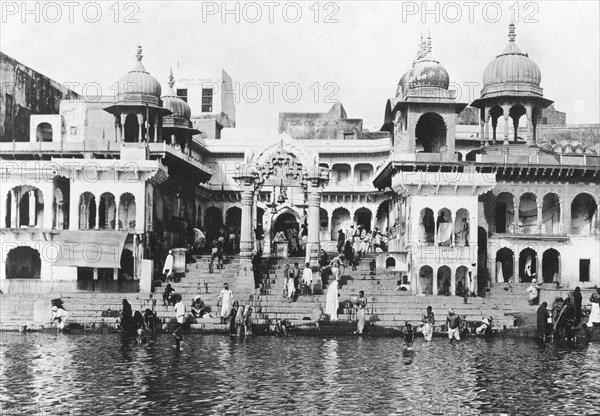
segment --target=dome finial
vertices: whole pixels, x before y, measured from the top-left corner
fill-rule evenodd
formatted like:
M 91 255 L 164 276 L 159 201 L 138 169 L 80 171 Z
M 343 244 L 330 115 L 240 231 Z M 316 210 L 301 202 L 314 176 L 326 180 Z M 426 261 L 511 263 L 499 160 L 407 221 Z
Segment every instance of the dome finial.
M 514 22 L 511 22 L 509 25 L 509 35 L 508 33 L 509 42 L 514 42 L 516 37 L 515 30 L 515 26 Z
M 135 56 L 138 62 L 142 62 L 141 61 L 143 57 L 142 53 L 142 49 L 141 45 L 138 45 L 137 50 L 137 54 Z
M 430 54 L 432 50 L 431 41 L 431 37 L 430 30 L 428 30 L 427 45 L 427 53 Z
M 170 70 L 169 80 L 168 82 L 169 88 L 173 88 L 174 84 L 174 79 L 173 74 L 172 67 L 171 65 Z

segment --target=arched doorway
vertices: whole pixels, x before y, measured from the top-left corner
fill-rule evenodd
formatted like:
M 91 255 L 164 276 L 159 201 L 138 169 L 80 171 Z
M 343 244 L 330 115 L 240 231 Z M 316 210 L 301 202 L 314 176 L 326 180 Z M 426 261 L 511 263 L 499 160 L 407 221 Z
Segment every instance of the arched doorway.
M 206 230 L 206 236 L 208 244 L 210 245 L 214 239 L 218 237 L 219 230 L 223 224 L 223 220 L 222 211 L 218 208 L 213 206 L 206 209 L 205 213 L 204 222 Z
M 129 229 L 131 230 L 136 228 L 136 205 L 135 198 L 132 194 L 127 192 L 121 195 L 120 199 L 119 208 L 119 229 Z
M 542 213 L 542 234 L 560 234 L 560 200 L 557 194 L 553 193 L 549 193 L 544 196 L 543 200 Z
M 555 249 L 551 248 L 546 250 L 543 254 L 542 261 L 542 274 L 544 283 L 552 283 L 554 279 L 555 274 L 558 274 L 560 277 L 560 253 Z
M 478 247 L 478 264 L 481 265 L 487 269 L 487 234 L 486 230 L 482 227 L 478 227 L 478 239 L 477 243 Z
M 388 257 L 386 260 L 386 269 L 394 269 L 396 266 L 396 260 L 392 257 Z
M 331 237 L 331 241 L 337 241 L 339 229 L 346 233 L 349 231 L 351 223 L 351 219 L 350 212 L 346 208 L 340 207 L 334 210 L 332 214 Z M 346 236 L 347 239 L 351 236 Z
M 498 195 L 496 199 L 495 212 L 495 233 L 505 233 L 510 232 L 514 224 L 514 200 L 512 194 L 507 192 L 503 192 Z
M 469 212 L 467 209 L 461 208 L 456 213 L 454 224 L 454 228 L 455 240 L 456 244 L 464 247 L 469 246 L 470 232 L 469 216 Z
M 79 206 L 79 229 L 94 229 L 96 224 L 96 204 L 95 197 L 92 193 L 88 192 L 84 192 L 80 197 Z
M 419 286 L 421 294 L 433 294 L 433 269 L 429 266 L 426 265 L 421 267 L 419 271 Z
M 136 114 L 131 113 L 126 116 L 124 127 L 124 141 L 132 143 L 133 142 L 138 142 L 139 134 L 139 127 L 138 118 Z
M 420 241 L 424 242 L 428 244 L 433 244 L 435 240 L 435 221 L 433 211 L 429 208 L 423 208 L 420 213 L 420 222 L 421 228 Z
M 354 219 L 356 227 L 361 226 L 369 232 L 371 231 L 371 227 L 372 215 L 371 211 L 367 208 L 358 208 L 355 212 Z
M 531 248 L 527 247 L 520 252 L 519 259 L 519 276 L 521 282 L 531 282 L 532 278 L 536 277 L 537 271 L 537 253 Z
M 116 221 L 115 222 L 116 212 L 116 204 L 114 195 L 108 192 L 104 192 L 100 197 L 99 210 L 99 229 L 115 229 Z
M 455 296 L 463 296 L 468 289 L 468 281 L 467 276 L 468 268 L 465 266 L 459 266 L 456 270 L 455 279 L 455 283 L 456 287 L 454 290 Z
M 299 225 L 297 216 L 291 212 L 287 211 L 279 214 L 274 222 L 271 234 L 272 239 L 279 231 L 283 231 L 287 238 L 288 230 L 293 229 L 296 231 L 299 231 Z
M 447 266 L 442 266 L 438 268 L 437 275 L 437 294 L 442 295 L 446 295 L 446 296 L 451 294 L 451 269 Z
M 230 207 L 226 212 L 226 217 L 225 224 L 230 227 L 232 226 L 235 227 L 240 227 L 241 223 L 241 209 L 238 207 Z
M 41 259 L 38 251 L 28 246 L 21 246 L 11 249 L 7 255 L 5 270 L 7 279 L 39 279 L 41 276 Z
M 448 208 L 443 208 L 438 211 L 438 215 L 436 221 L 436 228 L 437 232 L 436 237 L 436 242 L 440 245 L 450 245 L 453 241 L 453 228 L 451 212 Z
M 422 114 L 417 123 L 415 132 L 417 152 L 420 150 L 425 153 L 440 153 L 446 145 L 446 125 L 442 116 L 436 113 L 430 113 Z
M 574 198 L 571 205 L 571 228 L 570 233 L 578 235 L 590 235 L 596 233 L 598 211 L 598 207 L 596 202 L 592 196 L 586 193 L 581 193 Z
M 537 234 L 537 218 L 538 214 L 537 207 L 537 199 L 535 194 L 531 193 L 525 193 L 520 197 L 519 208 L 519 221 L 520 229 L 523 234 Z
M 511 249 L 507 248 L 503 248 L 498 250 L 496 254 L 496 282 L 500 283 L 509 282 L 513 280 L 514 272 L 514 253 Z
M 119 279 L 129 280 L 133 279 L 134 275 L 134 259 L 132 251 L 128 249 L 123 249 L 121 255 L 120 264 L 121 268 L 119 270 L 118 275 Z

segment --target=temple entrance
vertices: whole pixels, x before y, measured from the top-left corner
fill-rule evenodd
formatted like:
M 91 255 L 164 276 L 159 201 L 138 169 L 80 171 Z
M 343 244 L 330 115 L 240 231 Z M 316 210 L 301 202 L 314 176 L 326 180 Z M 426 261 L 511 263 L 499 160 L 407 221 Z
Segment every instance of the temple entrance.
M 272 233 L 272 239 L 279 231 L 283 231 L 287 239 L 289 239 L 289 230 L 299 231 L 299 225 L 297 217 L 293 213 L 289 212 L 284 212 L 278 216 L 273 226 Z

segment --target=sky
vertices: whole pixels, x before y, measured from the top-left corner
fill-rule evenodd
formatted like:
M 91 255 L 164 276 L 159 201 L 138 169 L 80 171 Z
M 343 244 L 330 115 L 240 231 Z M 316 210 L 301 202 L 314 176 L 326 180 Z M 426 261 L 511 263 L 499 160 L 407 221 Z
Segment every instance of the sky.
M 134 66 L 137 44 L 143 45 L 143 65 L 167 90 L 168 69 L 172 66 L 175 77 L 204 79 L 215 68 L 223 68 L 233 77 L 238 127 L 277 128 L 278 112 L 325 112 L 337 101 L 342 103 L 349 117 L 363 119 L 365 128 L 378 131 L 383 122 L 386 101 L 394 96 L 400 76 L 411 67 L 421 34 L 431 34 L 433 55 L 449 72 L 452 89 L 457 89 L 459 102 L 470 102 L 479 96 L 484 68 L 507 46 L 508 23 L 516 23 L 516 44 L 541 68 L 544 96 L 555 101 L 556 109 L 567 112 L 567 123 L 600 123 L 600 2 L 525 1 L 495 2 L 462 1 L 448 2 L 397 1 L 297 2 L 262 1 L 252 2 L 172 1 L 40 2 L 1 1 L 0 50 L 22 63 L 59 82 L 72 85 L 74 90 L 92 97 L 97 94 L 112 95 L 111 86 Z

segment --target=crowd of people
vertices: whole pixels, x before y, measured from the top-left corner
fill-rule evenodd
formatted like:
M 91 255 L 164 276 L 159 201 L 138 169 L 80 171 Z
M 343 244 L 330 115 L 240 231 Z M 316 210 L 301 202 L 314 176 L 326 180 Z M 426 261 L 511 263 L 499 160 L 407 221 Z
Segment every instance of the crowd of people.
M 582 303 L 582 296 L 580 288 L 576 287 L 566 298 L 556 297 L 550 308 L 547 302 L 543 302 L 537 310 L 536 323 L 536 335 L 542 339 L 547 339 L 552 337 L 560 339 L 574 340 L 576 328 L 581 324 L 583 316 Z M 583 327 L 585 331 L 595 327 L 600 327 L 600 288 L 590 296 L 589 300 L 592 305 L 588 321 Z

